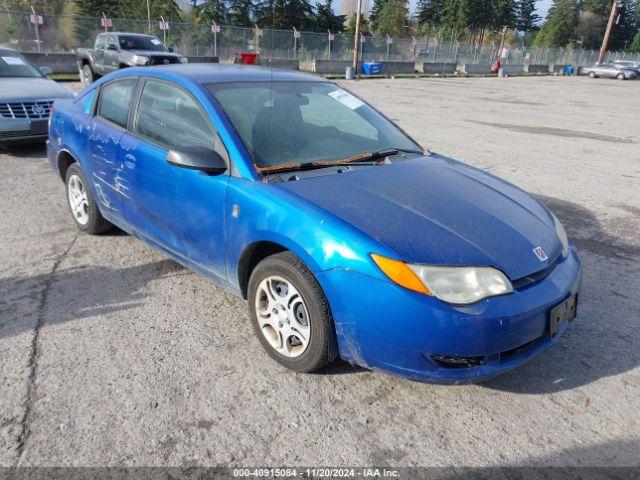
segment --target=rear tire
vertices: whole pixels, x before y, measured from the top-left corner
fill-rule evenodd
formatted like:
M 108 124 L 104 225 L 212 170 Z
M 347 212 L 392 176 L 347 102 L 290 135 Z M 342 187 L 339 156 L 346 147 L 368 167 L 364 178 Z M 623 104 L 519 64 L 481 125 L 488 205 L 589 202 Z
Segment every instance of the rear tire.
M 253 271 L 249 280 L 247 297 L 251 321 L 259 341 L 270 356 L 283 366 L 295 371 L 305 373 L 316 371 L 334 360 L 338 352 L 336 336 L 329 304 L 318 282 L 300 258 L 291 252 L 286 251 L 268 257 L 260 262 Z
M 112 229 L 113 225 L 102 216 L 88 186 L 89 185 L 82 171 L 77 163 L 73 163 L 68 169 L 66 175 L 66 180 L 67 202 L 74 222 L 77 228 L 86 233 L 94 235 L 106 232 Z
M 592 78 L 596 78 L 596 76 L 595 72 L 591 71 L 593 72 L 589 72 L 588 77 L 594 79 Z
M 619 73 L 616 78 L 619 80 L 625 80 L 625 77 L 623 73 Z

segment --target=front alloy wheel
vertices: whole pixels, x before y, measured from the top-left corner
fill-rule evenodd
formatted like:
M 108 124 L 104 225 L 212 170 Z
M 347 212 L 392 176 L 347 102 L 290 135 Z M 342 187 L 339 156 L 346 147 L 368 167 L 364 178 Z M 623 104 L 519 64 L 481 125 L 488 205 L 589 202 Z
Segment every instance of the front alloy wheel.
M 89 64 L 85 64 L 82 69 L 83 77 L 82 79 L 85 85 L 85 86 L 89 86 L 94 80 L 94 75 L 90 65 Z
M 262 333 L 272 347 L 280 354 L 286 357 L 293 358 L 297 357 L 304 353 L 308 345 L 311 333 L 308 310 L 303 298 L 297 290 L 290 282 L 279 276 L 269 276 L 263 280 L 258 287 L 255 299 L 256 303 L 255 308 L 258 322 Z
M 258 339 L 269 355 L 284 366 L 298 372 L 313 372 L 334 360 L 338 353 L 336 337 L 331 313 L 328 302 L 317 280 L 301 259 L 291 252 L 286 251 L 269 256 L 261 261 L 254 269 L 249 280 L 247 295 L 251 319 Z

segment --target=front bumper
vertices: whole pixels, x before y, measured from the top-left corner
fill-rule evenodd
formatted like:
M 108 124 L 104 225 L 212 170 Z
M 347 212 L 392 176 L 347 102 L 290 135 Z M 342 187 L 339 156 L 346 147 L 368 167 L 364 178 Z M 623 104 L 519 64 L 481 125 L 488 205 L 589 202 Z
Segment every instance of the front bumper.
M 581 285 L 581 267 L 578 255 L 573 246 L 567 258 L 560 261 L 551 273 L 543 279 L 511 294 L 487 299 L 472 305 L 461 307 L 450 306 L 433 297 L 412 292 L 394 284 L 347 270 L 335 269 L 322 272 L 317 276 L 330 302 L 335 323 L 341 357 L 347 361 L 415 380 L 436 383 L 464 383 L 486 379 L 509 370 L 540 354 L 555 344 L 568 328 L 566 323 L 554 338 L 549 337 L 549 310 L 565 299 L 579 292 Z
M 26 143 L 40 141 L 46 139 L 48 135 L 48 119 L 39 120 L 0 118 L 0 144 L 19 143 Z

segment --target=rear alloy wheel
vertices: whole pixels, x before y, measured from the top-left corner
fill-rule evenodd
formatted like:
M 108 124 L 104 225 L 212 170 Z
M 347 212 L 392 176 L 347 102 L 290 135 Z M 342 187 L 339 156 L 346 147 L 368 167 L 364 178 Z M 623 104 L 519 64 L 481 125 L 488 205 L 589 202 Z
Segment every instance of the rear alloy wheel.
M 85 64 L 82 69 L 82 80 L 86 87 L 93 83 L 94 79 L 94 74 L 89 64 Z
M 337 344 L 333 322 L 328 302 L 320 286 L 314 276 L 299 258 L 291 252 L 283 252 L 268 257 L 259 263 L 251 274 L 248 287 L 248 300 L 251 319 L 258 339 L 269 355 L 281 364 L 292 370 L 300 372 L 312 372 L 333 361 L 337 355 Z
M 625 75 L 623 73 L 619 73 L 616 78 L 619 80 L 625 80 Z
M 75 224 L 78 229 L 89 234 L 99 234 L 109 230 L 114 226 L 109 222 L 103 218 L 91 193 L 87 186 L 88 184 L 78 164 L 74 163 L 68 168 L 66 176 L 67 198 L 70 211 Z
M 588 76 L 593 79 L 594 78 L 596 78 L 596 76 L 595 72 L 591 71 L 593 72 L 589 72 Z

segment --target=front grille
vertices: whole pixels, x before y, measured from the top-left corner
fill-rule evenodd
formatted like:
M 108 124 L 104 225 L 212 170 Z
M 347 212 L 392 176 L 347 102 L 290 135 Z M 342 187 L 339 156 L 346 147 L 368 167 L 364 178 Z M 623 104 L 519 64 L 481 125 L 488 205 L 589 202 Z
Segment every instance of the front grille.
M 528 275 L 517 279 L 512 282 L 513 287 L 517 290 L 521 290 L 530 286 L 537 283 L 545 278 L 554 270 L 558 263 L 560 257 L 558 256 L 549 266 L 541 270 Z
M 36 102 L 26 102 L 4 103 L 0 103 L 0 116 L 5 118 L 43 120 L 48 119 L 50 114 L 51 108 L 53 101 L 38 101 Z
M 149 65 L 153 65 L 172 64 L 180 63 L 178 58 L 173 56 L 152 56 L 149 61 Z

